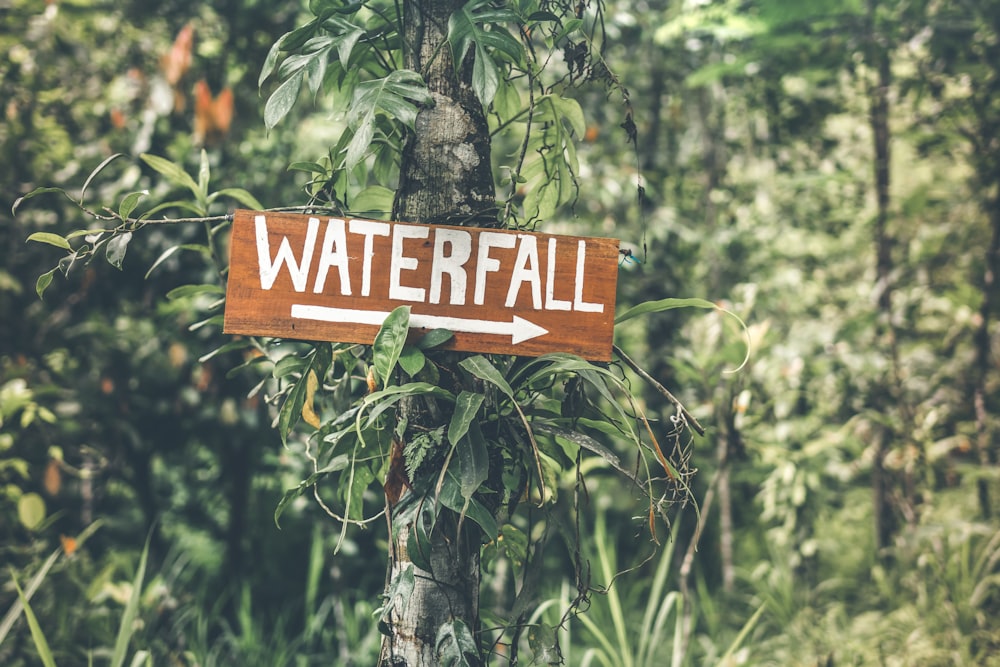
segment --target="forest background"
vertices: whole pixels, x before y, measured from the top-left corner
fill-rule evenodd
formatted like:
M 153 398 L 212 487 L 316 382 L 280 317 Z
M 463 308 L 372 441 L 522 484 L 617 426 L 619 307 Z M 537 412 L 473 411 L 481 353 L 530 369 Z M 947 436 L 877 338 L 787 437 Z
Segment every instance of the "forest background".
M 673 296 L 714 300 L 748 322 L 752 350 L 748 366 L 731 375 L 744 353 L 739 327 L 712 311 L 669 311 L 619 326 L 618 340 L 708 428 L 691 442 L 692 494 L 702 512 L 677 510 L 671 538 L 654 552 L 634 491 L 598 464 L 588 472 L 588 498 L 580 521 L 594 588 L 587 611 L 557 632 L 567 664 L 982 665 L 1000 662 L 1000 540 L 998 536 L 996 274 L 1000 243 L 1000 3 L 885 0 L 607 2 L 587 16 L 603 27 L 605 64 L 625 88 L 611 91 L 598 81 L 575 90 L 586 124 L 577 137 L 578 195 L 540 229 L 620 238 L 640 262 L 622 262 L 619 307 Z M 0 613 L 16 608 L 17 590 L 35 582 L 31 605 L 59 665 L 112 655 L 123 619 L 133 628 L 132 651 L 159 664 L 374 664 L 380 642 L 373 612 L 381 603 L 386 542 L 380 526 L 350 531 L 335 557 L 341 527 L 305 496 L 286 506 L 277 529 L 274 508 L 310 471 L 301 441 L 282 448 L 269 404 L 237 351 L 216 352 L 225 342 L 206 294 L 183 288 L 215 270 L 199 251 L 165 251 L 203 238 L 198 224 L 145 230 L 121 262 L 95 262 L 64 279 L 58 272 L 40 301 L 35 281 L 59 260 L 52 246 L 24 241 L 36 231 L 64 234 L 87 224 L 81 211 L 56 195 L 24 201 L 10 217 L 15 200 L 37 187 L 58 186 L 77 194 L 93 170 L 114 152 L 126 154 L 90 182 L 88 202 L 111 203 L 146 188 L 155 202 L 176 200 L 178 189 L 138 155 L 156 154 L 197 175 L 204 147 L 214 189 L 241 187 L 267 207 L 304 203 L 314 164 L 339 140 L 333 100 L 304 101 L 268 132 L 257 77 L 273 43 L 308 17 L 306 6 L 237 0 L 205 2 L 0 1 L 0 176 L 3 223 L 0 229 L 0 562 Z M 575 591 L 572 554 L 556 545 L 545 554 L 546 581 L 533 600 L 539 626 L 555 626 Z M 22 613 L 0 623 L 0 663 L 36 665 L 38 646 Z M 643 410 L 668 423 L 673 407 L 651 390 Z M 487 574 L 486 588 L 505 577 L 502 565 Z M 211 214 L 239 204 L 219 198 Z

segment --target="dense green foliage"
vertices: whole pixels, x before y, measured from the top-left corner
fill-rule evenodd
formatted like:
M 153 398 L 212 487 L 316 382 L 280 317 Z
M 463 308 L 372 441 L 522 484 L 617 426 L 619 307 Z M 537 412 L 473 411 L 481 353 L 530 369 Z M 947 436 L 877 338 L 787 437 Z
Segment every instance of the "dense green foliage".
M 636 260 L 621 263 L 619 307 L 687 295 L 715 300 L 748 321 L 753 355 L 745 370 L 739 325 L 717 312 L 671 309 L 619 324 L 618 344 L 680 397 L 708 431 L 693 439 L 668 427 L 676 407 L 652 390 L 587 445 L 592 455 L 578 477 L 567 441 L 556 438 L 576 397 L 571 360 L 548 360 L 567 369 L 548 387 L 526 359 L 500 370 L 525 384 L 504 388 L 493 361 L 468 360 L 451 436 L 470 447 L 448 498 L 488 533 L 482 610 L 486 625 L 529 624 L 524 634 L 498 634 L 497 663 L 512 639 L 542 664 L 562 653 L 569 664 L 991 664 L 1000 649 L 1000 544 L 998 540 L 996 294 L 1000 221 L 1000 3 L 754 1 L 593 3 L 579 18 L 524 11 L 532 2 L 474 2 L 454 18 L 454 49 L 476 55 L 476 94 L 489 106 L 501 216 L 509 223 L 621 238 Z M 20 584 L 58 665 L 117 658 L 120 629 L 135 630 L 130 652 L 149 651 L 155 663 L 373 664 L 386 538 L 380 521 L 344 532 L 325 510 L 362 520 L 378 512 L 385 458 L 350 466 L 337 455 L 341 436 L 388 452 L 392 428 L 369 418 L 367 431 L 347 428 L 387 397 L 396 365 L 417 380 L 421 356 L 388 343 L 335 362 L 332 346 L 232 344 L 217 328 L 219 272 L 224 273 L 225 219 L 71 239 L 78 256 L 36 286 L 60 255 L 28 235 L 53 243 L 92 222 L 71 202 L 51 193 L 24 202 L 0 232 L 5 254 L 0 273 L 0 551 L 11 569 L 0 592 L 0 612 L 15 605 Z M 39 186 L 60 186 L 94 210 L 106 205 L 125 218 L 173 201 L 170 215 L 223 216 L 232 206 L 313 204 L 388 212 L 402 139 L 424 90 L 385 56 L 396 41 L 391 2 L 372 2 L 365 27 L 382 41 L 360 40 L 353 3 L 318 1 L 279 9 L 251 0 L 215 4 L 54 2 L 44 7 L 17 0 L 0 17 L 4 207 Z M 490 409 L 516 421 L 524 396 L 545 396 L 531 417 L 550 420 L 537 462 L 550 510 L 492 526 L 463 480 L 482 476 L 474 377 L 491 385 Z M 642 413 L 697 472 L 691 487 L 701 511 L 681 509 L 658 551 L 647 530 L 647 502 L 614 468 L 636 466 L 636 441 L 621 437 Z M 0 620 L 0 663 L 36 664 L 39 644 L 23 615 L 10 629 Z M 199 79 L 236 97 L 231 124 L 198 104 Z M 179 69 L 176 37 L 190 21 L 195 35 L 190 64 Z M 382 391 L 351 408 L 369 363 Z M 648 391 L 627 365 L 607 370 L 638 393 Z M 434 432 L 409 457 L 434 456 Z M 523 48 L 517 22 L 529 25 L 535 50 Z M 585 619 L 566 616 L 572 600 L 590 607 Z M 585 403 L 577 418 L 594 422 L 594 404 Z

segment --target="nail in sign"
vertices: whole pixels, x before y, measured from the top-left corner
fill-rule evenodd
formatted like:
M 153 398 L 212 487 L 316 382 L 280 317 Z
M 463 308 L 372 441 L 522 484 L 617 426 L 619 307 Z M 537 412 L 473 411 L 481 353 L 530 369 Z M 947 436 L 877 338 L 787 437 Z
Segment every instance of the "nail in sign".
M 234 214 L 224 331 L 228 333 L 371 344 L 384 318 L 399 305 L 411 306 L 410 327 L 418 333 L 437 328 L 450 329 L 456 336 L 444 347 L 455 350 L 535 356 L 551 352 L 568 352 L 596 361 L 610 360 L 619 255 L 617 239 L 576 237 L 514 231 L 375 221 L 328 216 L 238 211 Z

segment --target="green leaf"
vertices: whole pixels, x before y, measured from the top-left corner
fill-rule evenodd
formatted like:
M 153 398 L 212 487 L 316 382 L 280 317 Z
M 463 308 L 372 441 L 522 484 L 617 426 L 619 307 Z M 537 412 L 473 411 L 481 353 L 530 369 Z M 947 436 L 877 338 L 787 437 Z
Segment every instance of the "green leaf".
M 2 645 L 24 608 L 24 603 L 29 602 L 64 550 L 58 546 L 46 559 L 36 573 L 32 576 L 19 599 L 12 604 L 0 623 L 0 645 Z M 99 526 L 99 522 L 95 522 L 89 526 L 77 536 L 77 546 L 81 545 Z
M 46 509 L 45 502 L 39 494 L 31 492 L 22 495 L 18 498 L 17 505 L 17 511 L 18 519 L 23 527 L 29 530 L 33 530 L 39 526 L 44 520 L 46 516 Z
M 376 115 L 381 113 L 406 126 L 412 127 L 418 112 L 416 104 L 430 104 L 434 101 L 422 77 L 412 70 L 395 70 L 383 78 L 359 83 L 354 90 L 350 109 L 347 115 L 347 123 L 355 132 L 347 148 L 345 159 L 345 168 L 352 169 L 363 159 L 374 137 Z
M 264 206 L 249 192 L 242 188 L 225 188 L 212 193 L 207 200 L 211 202 L 220 197 L 227 197 L 235 200 L 239 203 L 253 210 L 263 210 Z
M 536 432 L 548 434 L 562 439 L 571 443 L 576 446 L 587 450 L 599 456 L 607 462 L 610 466 L 630 479 L 634 478 L 633 473 L 625 469 L 622 465 L 619 457 L 613 452 L 595 439 L 581 432 L 562 428 L 550 423 L 533 422 L 533 428 Z M 614 435 L 620 435 L 616 431 Z
M 289 171 L 301 171 L 309 173 L 314 173 L 326 176 L 329 171 L 327 167 L 322 164 L 316 162 L 302 161 L 298 161 L 289 165 L 287 169 Z
M 42 299 L 44 291 L 48 288 L 52 281 L 55 273 L 59 268 L 53 268 L 53 269 L 39 276 L 36 282 L 35 291 L 39 298 Z
M 304 68 L 306 75 L 305 79 L 308 89 L 314 97 L 318 94 L 326 76 L 327 68 L 329 60 L 329 52 L 332 45 L 331 41 L 329 37 L 316 37 L 313 41 L 319 40 L 328 45 L 327 47 L 311 55 Z M 306 48 L 308 49 L 310 45 L 307 43 Z
M 12 214 L 15 215 L 17 210 L 23 202 L 27 200 L 43 194 L 55 192 L 62 193 L 67 199 L 74 200 L 66 193 L 64 189 L 56 187 L 41 187 L 43 188 L 38 188 L 16 199 L 12 206 Z
M 151 266 L 145 275 L 146 280 L 156 268 L 179 250 L 189 250 L 198 252 L 207 258 L 211 258 L 211 251 L 207 246 L 199 244 L 181 244 L 183 245 L 173 246 L 164 251 L 160 256 Z
M 48 244 L 66 250 L 72 250 L 72 249 L 68 241 L 63 237 L 54 233 L 44 232 L 35 232 L 26 239 L 26 242 L 31 241 Z
M 235 350 L 242 350 L 251 347 L 250 342 L 246 339 L 240 338 L 226 343 L 221 346 L 214 349 L 198 358 L 198 363 L 203 363 L 219 355 Z
M 520 63 L 523 58 L 523 48 L 520 42 L 505 28 L 500 24 L 520 22 L 519 17 L 510 9 L 494 7 L 491 0 L 472 0 L 450 17 L 448 38 L 453 47 L 456 66 L 460 66 L 472 43 L 478 46 L 491 48 L 506 56 L 512 63 Z M 487 23 L 491 29 L 486 29 Z
M 449 18 L 448 39 L 452 47 L 456 67 L 460 68 L 470 48 L 475 48 L 473 67 L 473 89 L 482 104 L 488 107 L 496 94 L 502 75 L 501 70 L 493 55 L 505 55 L 511 62 L 519 63 L 524 59 L 521 43 L 500 23 L 517 22 L 517 17 L 511 10 L 494 8 L 488 0 L 472 0 Z M 491 30 L 485 30 L 485 24 L 490 24 Z
M 398 361 L 401 368 L 411 377 L 416 376 L 423 368 L 426 362 L 426 358 L 422 352 L 415 346 L 406 345 L 403 349 Z
M 444 344 L 454 338 L 454 332 L 447 329 L 433 329 L 423 336 L 417 342 L 417 347 L 423 350 L 428 350 Z
M 303 68 L 294 73 L 275 90 L 269 98 L 265 106 L 264 115 L 266 129 L 272 129 L 288 114 L 298 98 L 305 72 Z
M 436 664 L 446 667 L 472 667 L 468 656 L 478 656 L 478 650 L 475 640 L 468 626 L 462 621 L 456 618 L 441 625 L 438 631 L 435 644 Z
M 129 642 L 136 628 L 136 621 L 140 608 L 140 603 L 147 564 L 149 550 L 152 534 L 151 531 L 146 540 L 132 585 L 131 595 L 127 603 L 121 619 L 113 653 L 110 663 L 111 667 L 121 667 L 124 663 Z
M 283 403 L 278 416 L 278 427 L 279 435 L 282 440 L 282 444 L 287 446 L 287 440 L 288 436 L 300 417 L 303 403 L 306 395 L 307 383 L 304 378 L 300 378 L 294 385 Z
M 549 218 L 558 207 L 573 200 L 579 191 L 575 176 L 580 168 L 575 146 L 574 133 L 578 136 L 585 131 L 582 111 L 576 102 L 552 93 L 538 98 L 533 116 L 532 132 L 528 140 L 526 158 L 517 177 L 525 182 L 526 194 L 523 205 L 528 220 Z
M 485 399 L 483 394 L 462 390 L 456 399 L 455 408 L 448 429 L 448 442 L 456 444 L 463 438 L 468 431 Z
M 131 214 L 135 209 L 142 197 L 148 195 L 148 190 L 144 190 L 130 193 L 123 198 L 119 205 L 119 216 L 123 221 L 128 219 Z
M 454 400 L 454 396 L 448 391 L 436 385 L 424 382 L 412 382 L 401 385 L 395 385 L 368 395 L 363 399 L 363 405 L 367 407 L 374 406 L 369 414 L 367 424 L 371 425 L 380 414 L 400 400 L 409 396 L 424 395 L 428 394 L 449 401 Z
M 321 479 L 333 473 L 347 468 L 351 460 L 347 454 L 342 454 L 333 458 L 327 465 L 313 473 L 295 487 L 285 491 L 276 508 L 273 516 L 276 527 L 280 527 L 279 520 L 283 512 L 290 503 L 310 489 Z
M 733 654 L 737 652 L 755 626 L 766 609 L 767 605 L 766 601 L 761 603 L 753 615 L 748 619 L 739 632 L 720 660 L 720 664 L 728 664 L 732 658 Z
M 222 327 L 224 323 L 224 315 L 219 314 L 189 325 L 188 330 L 194 332 L 206 326 L 217 326 Z
M 373 347 L 374 365 L 377 377 L 381 380 L 383 387 L 387 387 L 408 335 L 410 306 L 400 306 L 391 312 L 384 321 L 374 340 Z
M 724 370 L 723 373 L 737 373 L 749 362 L 751 347 L 750 335 L 746 323 L 736 314 L 704 299 L 694 298 L 679 299 L 674 297 L 655 301 L 642 303 L 626 311 L 615 318 L 615 325 L 641 315 L 653 312 L 659 312 L 684 307 L 689 307 L 716 310 L 735 319 L 741 328 L 745 339 L 746 349 L 743 360 L 737 368 Z
M 385 601 L 378 622 L 380 632 L 387 636 L 392 636 L 391 623 L 391 618 L 394 612 L 399 616 L 403 615 L 415 587 L 414 567 L 411 563 L 395 577 L 385 595 Z
M 366 188 L 352 198 L 351 203 L 351 210 L 356 215 L 362 215 L 377 216 L 386 215 L 391 211 L 395 195 L 394 191 L 380 185 L 374 185 Z
M 391 397 L 400 396 L 398 397 L 431 394 L 438 397 L 450 400 L 454 400 L 454 396 L 447 390 L 436 385 L 424 382 L 413 382 L 400 385 L 394 385 L 367 395 L 364 400 L 365 405 L 370 405 Z
M 221 295 L 225 293 L 224 288 L 216 284 L 193 284 L 191 285 L 183 285 L 169 291 L 166 296 L 171 300 L 176 300 L 202 294 Z
M 281 51 L 294 52 L 301 48 L 317 31 L 320 23 L 318 19 L 314 19 L 309 22 L 284 35 L 279 41 Z
M 471 374 L 496 386 L 510 399 L 514 400 L 514 393 L 512 388 L 503 376 L 486 358 L 481 355 L 477 355 L 462 360 L 459 365 Z
M 97 175 L 109 164 L 116 159 L 123 156 L 123 153 L 116 153 L 103 160 L 90 174 L 86 180 L 81 190 L 79 202 L 84 202 L 86 192 L 90 184 Z
M 545 96 L 545 100 L 552 105 L 553 111 L 558 118 L 563 122 L 567 123 L 574 132 L 576 136 L 582 138 L 586 131 L 586 121 L 582 108 L 577 100 L 553 94 Z
M 258 79 L 258 90 L 262 88 L 263 84 L 274 70 L 276 65 L 284 36 L 276 41 L 270 48 L 260 72 Z
M 132 232 L 125 232 L 114 236 L 109 240 L 105 251 L 106 257 L 108 262 L 117 268 L 121 270 L 126 253 L 128 245 L 132 237 Z
M 533 664 L 539 664 L 560 665 L 564 663 L 555 629 L 543 624 L 529 626 L 527 633 L 529 647 L 533 655 Z
M 366 153 L 373 140 L 375 127 L 374 118 L 375 113 L 373 109 L 370 114 L 366 115 L 363 120 L 364 122 L 355 130 L 347 147 L 344 160 L 344 167 L 348 170 L 352 169 L 365 158 Z
M 466 498 L 462 495 L 460 482 L 455 476 L 453 472 L 449 469 L 445 474 L 439 497 L 441 504 L 462 516 L 470 518 L 481 527 L 484 533 L 492 539 L 496 539 L 499 529 L 493 516 L 485 506 L 475 498 Z
M 558 34 L 553 39 L 554 43 L 558 43 L 569 34 L 578 30 L 583 24 L 583 20 L 575 17 L 566 21 Z
M 466 436 L 457 442 L 455 453 L 458 465 L 459 484 L 462 496 L 467 500 L 471 499 L 473 495 L 488 477 L 489 473 L 489 454 L 486 442 L 477 422 L 473 422 Z
M 52 654 L 44 634 L 32 609 L 28 600 L 23 593 L 16 579 L 13 580 L 14 585 L 26 617 L 31 635 L 40 659 L 45 667 L 56 667 Z
M 660 300 L 644 302 L 627 310 L 615 318 L 615 325 L 641 315 L 657 312 L 661 312 L 673 309 L 686 307 L 706 309 L 714 309 L 719 308 L 714 303 L 700 298 L 668 298 Z
M 276 380 L 293 373 L 299 372 L 309 364 L 308 360 L 294 355 L 288 355 L 280 359 L 276 362 L 272 371 L 272 375 Z
M 436 512 L 438 507 L 433 498 L 415 498 L 411 493 L 408 497 L 413 499 L 412 509 L 406 508 L 413 516 L 407 539 L 407 552 L 411 560 L 416 567 L 428 572 L 432 570 L 432 566 L 430 562 L 431 544 L 431 537 L 436 521 Z M 397 512 L 401 506 L 397 506 Z
M 278 414 L 278 429 L 283 445 L 287 445 L 287 437 L 301 416 L 302 408 L 308 389 L 307 377 L 311 371 L 315 372 L 318 379 L 324 377 L 331 361 L 329 352 L 324 353 L 321 360 L 320 350 L 330 350 L 324 346 L 314 348 L 308 356 L 308 360 L 301 366 L 301 375 L 295 382 L 285 399 Z M 277 364 L 274 371 L 278 370 Z
M 159 156 L 148 154 L 143 154 L 139 156 L 146 164 L 166 178 L 170 182 L 178 186 L 186 188 L 197 198 L 199 194 L 198 186 L 190 175 L 179 165 Z
M 200 160 L 198 178 L 198 187 L 197 198 L 200 203 L 207 203 L 208 189 L 210 178 L 210 165 L 207 152 L 203 147 L 200 156 Z
M 375 159 L 372 164 L 371 172 L 376 184 L 383 186 L 394 186 L 398 180 L 400 155 L 395 145 L 389 142 L 380 142 L 374 146 Z M 391 206 L 382 210 L 391 210 Z M 356 197 L 352 203 L 356 203 Z M 394 194 L 393 190 L 388 191 Z
M 344 493 L 345 509 L 345 516 L 349 518 L 358 519 L 363 518 L 363 497 L 368 492 L 368 488 L 375 479 L 375 475 L 370 465 L 356 465 L 353 474 L 353 479 L 349 485 L 341 485 L 341 489 L 346 492 L 349 488 L 349 494 Z

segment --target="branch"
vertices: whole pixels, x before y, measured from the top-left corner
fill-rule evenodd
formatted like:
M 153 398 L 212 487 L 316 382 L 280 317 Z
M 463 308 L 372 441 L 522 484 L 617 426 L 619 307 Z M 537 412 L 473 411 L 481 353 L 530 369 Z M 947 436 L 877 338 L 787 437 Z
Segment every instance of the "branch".
M 136 229 L 148 225 L 186 224 L 224 222 L 233 222 L 233 213 L 220 215 L 200 217 L 165 218 L 146 218 L 122 217 L 109 209 L 105 208 L 106 214 L 99 213 L 84 206 L 77 204 L 81 211 L 97 220 L 106 221 L 117 221 L 125 225 L 133 225 Z M 264 212 L 326 212 L 342 216 L 350 214 L 337 207 L 307 205 L 305 206 L 288 206 L 263 209 Z

